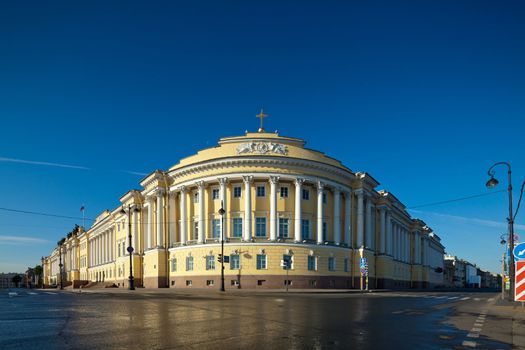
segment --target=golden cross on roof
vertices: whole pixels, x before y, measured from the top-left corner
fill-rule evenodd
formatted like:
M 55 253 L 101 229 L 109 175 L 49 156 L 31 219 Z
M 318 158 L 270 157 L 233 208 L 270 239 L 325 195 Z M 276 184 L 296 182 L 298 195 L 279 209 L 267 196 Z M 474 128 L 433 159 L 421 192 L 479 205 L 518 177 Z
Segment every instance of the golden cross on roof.
M 263 109 L 262 108 L 260 114 L 256 115 L 256 118 L 260 118 L 260 127 L 258 131 L 259 132 L 264 132 L 263 123 L 263 119 L 267 117 L 268 117 L 268 115 L 263 113 Z

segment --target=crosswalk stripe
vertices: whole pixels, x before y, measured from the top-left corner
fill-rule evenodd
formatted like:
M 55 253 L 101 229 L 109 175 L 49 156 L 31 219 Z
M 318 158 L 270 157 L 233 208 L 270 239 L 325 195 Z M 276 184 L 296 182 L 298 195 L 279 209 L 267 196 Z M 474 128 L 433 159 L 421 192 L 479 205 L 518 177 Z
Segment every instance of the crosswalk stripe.
M 54 295 L 58 293 L 52 292 L 44 292 L 47 294 Z

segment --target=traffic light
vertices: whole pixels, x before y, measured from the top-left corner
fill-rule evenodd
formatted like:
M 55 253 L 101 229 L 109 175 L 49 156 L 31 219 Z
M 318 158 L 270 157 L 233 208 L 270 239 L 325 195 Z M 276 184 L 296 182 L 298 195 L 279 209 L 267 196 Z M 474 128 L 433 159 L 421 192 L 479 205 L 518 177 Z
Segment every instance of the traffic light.
M 223 259 L 223 255 L 222 254 L 218 254 L 218 262 L 221 263 L 222 263 Z

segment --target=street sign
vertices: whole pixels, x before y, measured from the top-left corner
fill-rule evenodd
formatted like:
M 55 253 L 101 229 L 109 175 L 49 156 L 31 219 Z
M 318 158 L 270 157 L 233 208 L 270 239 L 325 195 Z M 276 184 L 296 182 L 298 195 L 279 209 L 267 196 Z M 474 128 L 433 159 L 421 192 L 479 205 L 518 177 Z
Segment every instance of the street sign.
M 515 301 L 520 301 L 524 302 L 525 300 L 525 261 L 517 261 L 515 264 Z
M 360 261 L 360 268 L 364 268 L 368 266 L 367 261 L 367 259 L 365 258 L 361 258 Z
M 133 253 L 134 249 L 134 248 L 130 246 L 128 247 L 127 248 L 128 253 L 131 253 L 129 254 Z
M 520 260 L 525 259 L 525 242 L 517 245 L 515 247 L 513 251 L 514 256 L 516 260 Z
M 366 268 L 361 268 L 360 271 L 361 275 L 364 276 L 368 276 L 368 269 Z

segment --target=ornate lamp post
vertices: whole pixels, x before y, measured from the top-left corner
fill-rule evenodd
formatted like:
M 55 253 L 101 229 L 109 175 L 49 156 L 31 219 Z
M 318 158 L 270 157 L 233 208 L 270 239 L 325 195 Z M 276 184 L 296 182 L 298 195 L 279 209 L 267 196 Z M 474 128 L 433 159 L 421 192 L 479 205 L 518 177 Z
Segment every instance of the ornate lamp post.
M 224 292 L 225 291 L 224 278 L 224 217 L 225 211 L 223 207 L 223 203 L 221 200 L 221 207 L 218 212 L 221 216 L 221 260 L 221 287 L 220 291 Z
M 129 204 L 127 210 L 123 207 L 120 212 L 120 213 L 128 216 L 128 239 L 129 245 L 127 248 L 129 255 L 129 273 L 128 290 L 135 290 L 134 284 L 133 269 L 133 253 L 134 249 L 132 245 L 131 222 L 131 211 L 140 212 L 138 208 Z
M 495 178 L 494 179 L 495 172 L 494 168 L 499 165 L 504 165 L 507 167 L 508 181 L 508 212 L 509 212 L 507 220 L 508 220 L 508 243 L 510 252 L 509 273 L 510 286 L 509 295 L 509 300 L 514 302 L 514 287 L 515 267 L 515 263 L 514 254 L 511 252 L 514 248 L 514 220 L 517 214 L 520 204 L 523 193 L 523 189 L 525 185 L 525 180 L 522 185 L 520 197 L 517 206 L 516 212 L 513 212 L 513 208 L 512 191 L 511 165 L 507 162 L 498 162 L 489 167 L 488 174 L 490 178 L 485 185 L 489 188 L 493 188 L 498 185 L 499 181 Z
M 62 238 L 61 240 L 57 242 L 57 243 L 59 250 L 59 269 L 60 285 L 60 289 L 63 290 L 63 272 L 62 253 L 62 245 L 64 244 L 65 240 L 65 238 Z

